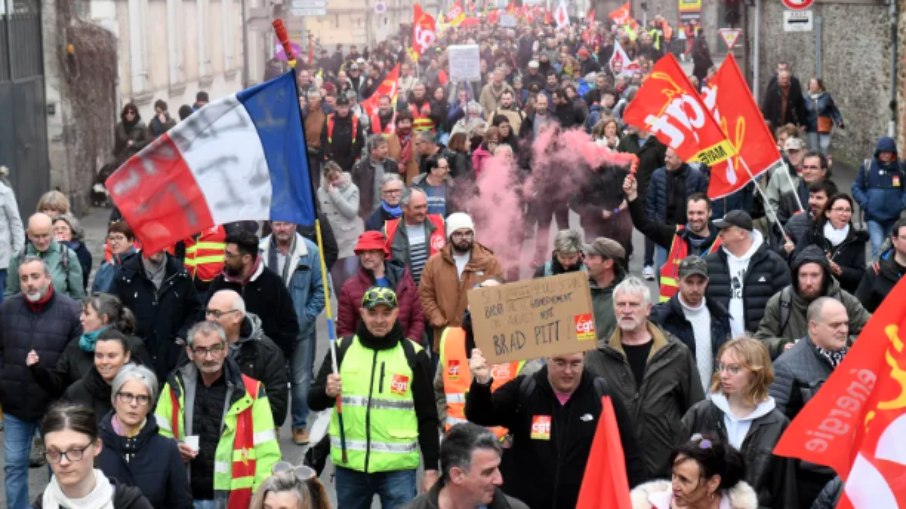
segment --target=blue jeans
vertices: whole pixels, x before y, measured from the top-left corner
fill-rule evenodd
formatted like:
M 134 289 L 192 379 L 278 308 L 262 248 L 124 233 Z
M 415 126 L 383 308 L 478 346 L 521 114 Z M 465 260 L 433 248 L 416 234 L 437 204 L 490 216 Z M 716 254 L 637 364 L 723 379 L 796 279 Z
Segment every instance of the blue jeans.
M 382 509 L 395 509 L 404 505 L 416 497 L 416 470 L 406 470 L 368 474 L 336 466 L 336 477 L 337 507 L 345 509 L 371 509 L 373 496 L 377 494 L 380 498 Z
M 891 235 L 893 226 L 896 221 L 896 219 L 883 222 L 872 220 L 866 220 L 867 228 L 870 239 L 871 247 L 871 256 L 873 260 L 877 258 L 881 247 L 887 238 Z
M 654 258 L 655 246 L 654 242 L 647 237 L 645 237 L 644 244 L 644 254 L 643 267 L 648 266 L 654 266 Z
M 829 133 L 808 132 L 808 146 L 810 150 L 817 151 L 824 155 L 828 154 L 831 138 L 831 134 Z
M 0 290 L 5 290 L 6 285 L 7 273 L 7 269 L 0 269 Z M 4 302 L 3 301 L 3 291 L 0 291 L 0 303 Z
M 309 412 L 307 401 L 308 392 L 312 381 L 316 342 L 316 333 L 313 329 L 311 335 L 299 341 L 293 352 L 290 363 L 291 399 L 291 416 L 293 429 L 304 429 Z M 283 423 L 275 423 L 277 427 Z
M 194 500 L 193 503 L 193 509 L 219 509 L 223 507 L 223 504 L 219 504 L 217 500 Z
M 4 453 L 6 462 L 4 467 L 6 496 L 9 509 L 25 509 L 29 507 L 28 486 L 29 452 L 38 425 L 38 421 L 27 421 L 19 419 L 7 413 L 4 418 Z
M 658 245 L 655 245 L 655 268 L 657 280 L 659 282 L 660 275 L 660 271 L 663 266 L 666 262 L 668 253 L 666 249 Z

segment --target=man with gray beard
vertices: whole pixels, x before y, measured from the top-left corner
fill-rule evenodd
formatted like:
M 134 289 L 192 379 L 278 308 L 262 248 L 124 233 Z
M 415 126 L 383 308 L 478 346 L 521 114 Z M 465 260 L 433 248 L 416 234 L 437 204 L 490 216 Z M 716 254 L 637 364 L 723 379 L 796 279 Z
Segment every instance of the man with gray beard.
M 0 402 L 4 411 L 5 489 L 9 507 L 28 507 L 28 484 L 29 452 L 36 429 L 52 400 L 51 396 L 38 383 L 25 363 L 29 351 L 34 350 L 47 365 L 54 366 L 69 341 L 78 341 L 83 331 L 80 321 L 81 306 L 63 292 L 55 290 L 50 270 L 42 259 L 33 255 L 26 255 L 21 259 L 17 269 L 17 277 L 21 292 L 7 298 L 0 306 Z

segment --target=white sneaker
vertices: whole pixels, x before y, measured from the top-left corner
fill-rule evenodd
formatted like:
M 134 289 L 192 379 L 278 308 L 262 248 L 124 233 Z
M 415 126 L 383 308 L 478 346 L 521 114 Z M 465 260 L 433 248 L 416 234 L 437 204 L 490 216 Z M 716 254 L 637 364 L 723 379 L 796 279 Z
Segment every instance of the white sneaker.
M 655 278 L 655 272 L 653 267 L 649 265 L 644 267 L 642 272 L 642 276 L 647 280 L 652 282 Z

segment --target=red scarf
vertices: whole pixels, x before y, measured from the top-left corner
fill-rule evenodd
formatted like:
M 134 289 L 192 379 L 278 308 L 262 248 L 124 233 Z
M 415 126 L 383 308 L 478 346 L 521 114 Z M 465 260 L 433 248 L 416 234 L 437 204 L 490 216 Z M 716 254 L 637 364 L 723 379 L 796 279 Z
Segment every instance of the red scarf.
M 37 313 L 41 312 L 52 297 L 54 293 L 54 289 L 52 284 L 50 284 L 46 293 L 39 301 L 35 302 L 30 301 L 27 297 L 23 294 L 26 303 L 29 308 L 33 313 Z

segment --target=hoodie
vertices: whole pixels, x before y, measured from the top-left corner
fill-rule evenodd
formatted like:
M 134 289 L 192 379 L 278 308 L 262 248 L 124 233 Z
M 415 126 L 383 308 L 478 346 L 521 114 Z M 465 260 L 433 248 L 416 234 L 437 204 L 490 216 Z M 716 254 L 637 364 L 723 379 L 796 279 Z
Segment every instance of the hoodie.
M 867 220 L 882 222 L 894 222 L 899 216 L 901 211 L 906 205 L 906 195 L 904 191 L 906 176 L 902 163 L 895 157 L 893 161 L 883 164 L 878 157 L 881 152 L 892 152 L 897 155 L 897 147 L 893 138 L 887 137 L 881 137 L 877 143 L 873 158 L 865 160 L 859 169 L 851 187 L 853 198 L 857 201 L 864 212 Z
M 286 417 L 288 404 L 288 394 L 286 390 L 288 379 L 285 367 L 285 358 L 281 349 L 263 331 L 261 319 L 253 313 L 247 313 L 240 327 L 239 338 L 235 343 L 230 345 L 230 356 L 238 365 L 242 373 L 263 383 L 275 423 L 283 423 Z
M 728 309 L 731 319 L 731 331 L 734 338 L 745 333 L 745 311 L 743 293 L 743 287 L 746 272 L 753 255 L 763 243 L 763 237 L 759 230 L 752 230 L 752 245 L 744 254 L 738 257 L 734 255 L 724 246 L 722 250 L 727 255 L 727 263 L 731 280 L 731 291 Z
M 775 409 L 775 403 L 773 399 L 769 397 L 758 404 L 753 412 L 744 417 L 737 417 L 732 413 L 726 396 L 721 393 L 714 393 L 709 396 L 712 403 L 723 412 L 728 444 L 729 443 L 738 450 L 740 450 L 753 421 L 768 414 Z

